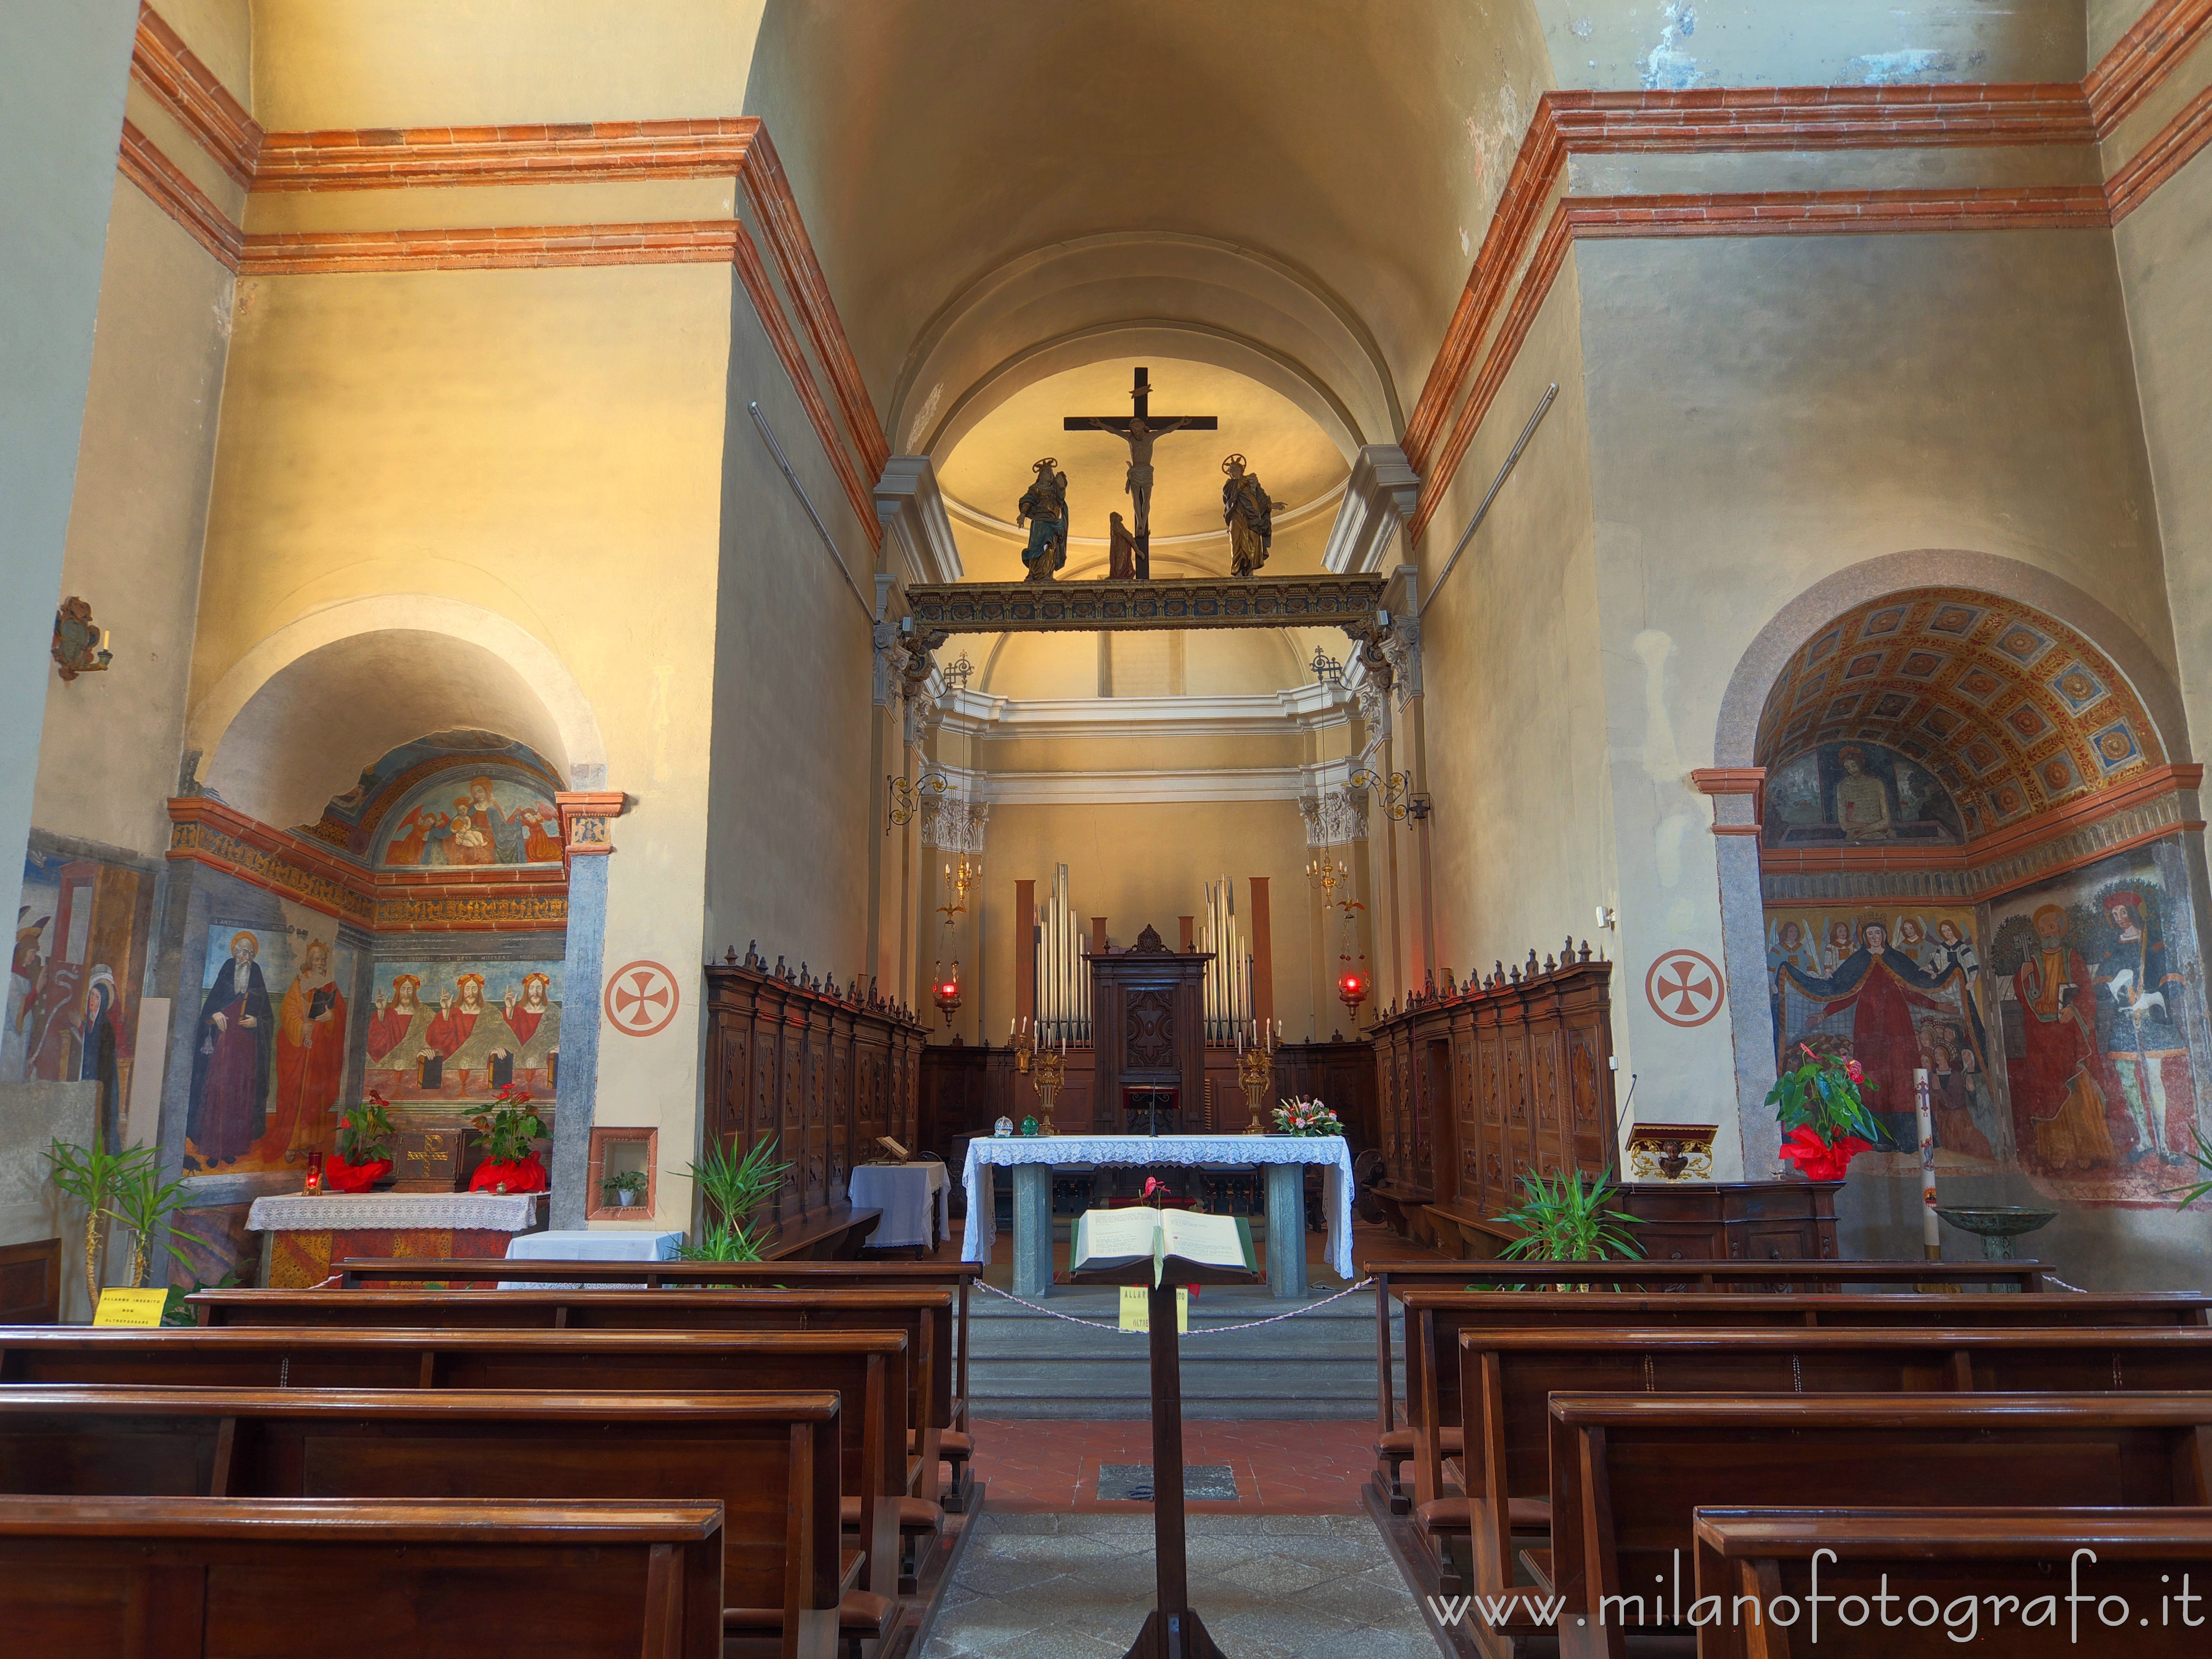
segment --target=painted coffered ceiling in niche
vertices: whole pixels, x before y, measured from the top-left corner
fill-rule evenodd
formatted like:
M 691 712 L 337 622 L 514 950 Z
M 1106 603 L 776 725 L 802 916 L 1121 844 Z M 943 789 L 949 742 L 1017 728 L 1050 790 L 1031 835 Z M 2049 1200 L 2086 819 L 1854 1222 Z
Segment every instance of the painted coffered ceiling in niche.
M 2033 610 L 1968 589 L 1930 588 L 1892 594 L 1856 608 L 1820 630 L 1791 660 L 1768 698 L 1760 722 L 1758 757 L 1770 773 L 1819 744 L 1857 739 L 1883 744 L 1925 766 L 1955 798 L 1970 840 L 2103 789 L 2166 758 L 2140 702 L 2106 655 L 2082 635 Z

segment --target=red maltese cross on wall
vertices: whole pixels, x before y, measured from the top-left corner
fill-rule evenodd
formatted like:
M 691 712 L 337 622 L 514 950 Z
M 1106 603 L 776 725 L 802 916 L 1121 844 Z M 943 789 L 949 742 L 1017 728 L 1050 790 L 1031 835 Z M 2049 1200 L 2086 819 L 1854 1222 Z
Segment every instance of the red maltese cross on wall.
M 1662 953 L 1653 963 L 1646 975 L 1645 991 L 1648 1001 L 1662 1019 L 1676 1026 L 1694 1027 L 1710 1021 L 1718 1011 L 1724 996 L 1724 981 L 1712 961 L 1696 951 L 1679 947 Z

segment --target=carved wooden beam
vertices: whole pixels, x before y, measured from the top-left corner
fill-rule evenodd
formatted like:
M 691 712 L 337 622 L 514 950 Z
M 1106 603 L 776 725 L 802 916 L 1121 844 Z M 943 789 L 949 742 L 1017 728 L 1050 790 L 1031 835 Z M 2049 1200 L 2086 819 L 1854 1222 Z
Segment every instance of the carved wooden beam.
M 1370 631 L 1387 584 L 1384 574 L 1297 575 L 1272 577 L 909 585 L 905 591 L 918 630 L 946 634 L 1053 631 L 1103 631 L 1330 626 Z

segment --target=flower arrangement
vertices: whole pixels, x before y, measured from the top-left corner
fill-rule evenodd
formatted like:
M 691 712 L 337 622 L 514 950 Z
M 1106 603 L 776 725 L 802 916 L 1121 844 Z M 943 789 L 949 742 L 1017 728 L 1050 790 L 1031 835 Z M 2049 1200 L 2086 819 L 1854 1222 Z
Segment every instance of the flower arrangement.
M 545 1190 L 549 1185 L 547 1171 L 532 1149 L 532 1142 L 546 1134 L 546 1125 L 531 1107 L 532 1093 L 520 1085 L 509 1084 L 498 1090 L 494 1109 L 471 1120 L 483 1146 L 486 1156 L 470 1179 L 469 1190 L 520 1194 Z
M 389 1114 L 389 1102 L 378 1091 L 371 1091 L 367 1101 L 347 1109 L 339 1120 L 337 1134 L 337 1153 L 325 1159 L 322 1168 L 324 1182 L 338 1192 L 362 1193 L 392 1171 L 394 1129 Z
M 1843 1178 L 1853 1157 L 1880 1144 L 1884 1133 L 1864 1103 L 1863 1092 L 1880 1086 L 1865 1077 L 1860 1061 L 1826 1045 L 1818 1052 L 1809 1041 L 1796 1044 L 1799 1063 L 1781 1073 L 1765 1099 L 1776 1108 L 1784 1138 L 1779 1157 L 1794 1164 L 1807 1180 L 1835 1180 Z
M 1302 1097 L 1279 1102 L 1273 1115 L 1277 1132 L 1297 1137 L 1315 1138 L 1343 1135 L 1345 1127 L 1334 1112 L 1317 1098 L 1309 1100 Z

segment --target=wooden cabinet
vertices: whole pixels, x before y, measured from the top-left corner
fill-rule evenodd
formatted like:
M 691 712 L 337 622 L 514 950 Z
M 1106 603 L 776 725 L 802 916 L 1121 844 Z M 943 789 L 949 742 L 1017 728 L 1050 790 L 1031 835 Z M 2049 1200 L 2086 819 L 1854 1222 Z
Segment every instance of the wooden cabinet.
M 843 1202 L 849 1169 L 870 1157 L 876 1137 L 889 1134 L 912 1146 L 915 1139 L 922 1026 L 900 1010 L 788 980 L 752 965 L 708 965 L 706 1132 L 741 1154 L 771 1137 L 793 1168 L 768 1219 L 784 1224 Z
M 1842 1182 L 1772 1181 L 1715 1183 L 1632 1183 L 1622 1187 L 1622 1207 L 1644 1223 L 1631 1230 L 1650 1261 L 1832 1260 L 1838 1256 L 1834 1199 Z

